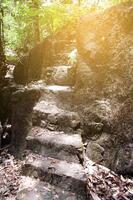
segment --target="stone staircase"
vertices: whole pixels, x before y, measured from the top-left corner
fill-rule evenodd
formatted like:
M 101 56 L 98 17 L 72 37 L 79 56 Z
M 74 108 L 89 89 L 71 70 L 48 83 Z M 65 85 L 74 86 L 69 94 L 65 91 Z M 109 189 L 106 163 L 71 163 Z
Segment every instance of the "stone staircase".
M 69 191 L 74 192 L 79 191 L 76 193 L 83 193 L 83 192 L 85 188 L 85 179 L 83 167 L 79 164 L 60 160 L 49 157 L 46 157 L 46 158 L 36 154 L 31 154 L 33 155 L 28 155 L 28 159 L 26 163 L 23 167 L 23 174 L 27 176 L 34 176 L 35 178 L 38 177 L 41 181 L 45 181 L 50 183 L 56 186 L 60 187 Z
M 75 112 L 74 106 L 74 91 L 72 87 L 70 72 L 72 68 L 69 64 L 68 55 L 74 48 L 74 40 L 70 44 L 66 44 L 62 51 L 58 52 L 58 55 L 55 60 L 55 66 L 51 68 L 45 68 L 43 76 L 46 83 L 40 82 L 34 86 L 40 89 L 42 94 L 39 101 L 33 109 L 33 119 L 32 117 L 33 126 L 27 137 L 27 154 L 25 162 L 22 168 L 22 178 L 19 191 L 17 197 L 18 200 L 80 200 L 84 200 L 88 199 L 86 195 L 86 178 L 83 166 L 83 155 L 82 155 L 84 147 L 82 139 L 82 130 L 80 118 L 77 112 Z
M 40 86 L 42 93 L 40 100 L 34 108 L 33 115 L 33 126 L 27 137 L 27 149 L 28 149 L 26 158 L 25 163 L 22 168 L 22 172 L 23 176 L 21 182 L 19 191 L 17 197 L 18 200 L 57 200 L 86 200 L 86 178 L 82 164 L 83 160 L 83 156 L 82 155 L 84 146 L 82 140 L 82 131 L 80 119 L 78 113 L 74 111 L 74 104 L 70 106 L 69 104 L 73 97 L 73 90 L 70 86 L 54 85 L 48 85 L 41 83 Z

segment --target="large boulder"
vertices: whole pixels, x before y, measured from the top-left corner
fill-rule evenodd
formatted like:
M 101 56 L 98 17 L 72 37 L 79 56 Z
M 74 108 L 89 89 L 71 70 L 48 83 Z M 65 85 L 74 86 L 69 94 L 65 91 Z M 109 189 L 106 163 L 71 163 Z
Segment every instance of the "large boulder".
M 79 22 L 77 34 L 78 63 L 77 72 L 77 77 L 76 84 L 77 88 L 88 87 L 92 87 L 98 90 L 105 90 L 105 94 L 112 92 L 116 92 L 122 95 L 122 88 L 126 94 L 126 90 L 132 82 L 133 50 L 133 28 L 132 24 L 133 18 L 133 3 L 124 3 L 108 9 L 101 13 L 92 14 L 83 16 Z
M 53 50 L 52 45 L 53 45 L 51 37 L 47 37 L 44 41 L 40 43 L 35 46 L 25 55 L 20 59 L 16 66 L 14 70 L 14 79 L 16 83 L 21 84 L 25 84 L 30 82 L 33 81 L 39 80 L 41 77 L 43 67 L 51 66 L 53 62 Z
M 89 158 L 96 162 L 101 163 L 122 174 L 133 174 L 133 163 L 132 161 L 133 157 L 132 153 L 133 139 L 132 133 L 133 129 L 132 123 L 133 107 L 132 95 L 133 81 L 132 77 L 133 69 L 133 25 L 132 27 L 133 19 L 133 3 L 130 2 L 117 5 L 107 9 L 101 12 L 84 16 L 80 19 L 77 34 L 77 40 L 78 58 L 76 74 L 76 84 L 77 94 L 83 103 L 80 115 L 82 119 L 82 123 L 84 131 L 84 137 L 88 144 L 86 152 Z
M 28 135 L 29 131 L 32 126 L 32 115 L 33 107 L 40 97 L 40 90 L 31 85 L 31 86 L 20 88 L 15 92 L 12 95 L 12 122 L 11 120 L 12 128 L 12 136 L 11 147 L 11 151 L 15 156 L 20 157 L 22 156 L 22 154 L 26 147 L 26 136 Z

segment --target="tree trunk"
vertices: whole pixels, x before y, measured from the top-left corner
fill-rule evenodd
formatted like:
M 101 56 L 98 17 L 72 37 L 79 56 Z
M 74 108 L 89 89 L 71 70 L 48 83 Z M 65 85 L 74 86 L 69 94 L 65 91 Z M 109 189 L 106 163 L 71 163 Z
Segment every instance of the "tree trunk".
M 3 11 L 1 3 L 0 4 L 0 85 L 3 84 L 4 79 L 6 72 L 5 61 L 4 46 L 4 37 L 3 22 Z
M 34 34 L 34 40 L 35 44 L 39 43 L 40 41 L 40 27 L 39 20 L 39 16 L 37 13 L 33 20 L 33 24 Z M 32 1 L 33 10 L 34 8 L 37 12 L 39 10 L 40 4 L 40 0 L 32 0 Z

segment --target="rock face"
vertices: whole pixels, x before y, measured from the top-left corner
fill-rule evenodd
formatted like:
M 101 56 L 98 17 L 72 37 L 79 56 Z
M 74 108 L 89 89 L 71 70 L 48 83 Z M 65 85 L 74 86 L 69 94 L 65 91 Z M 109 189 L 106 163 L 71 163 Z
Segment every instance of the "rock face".
M 93 89 L 96 85 L 98 89 L 106 87 L 114 81 L 116 82 L 115 88 L 109 88 L 114 90 L 115 93 L 118 89 L 117 85 L 122 86 L 129 81 L 131 83 L 131 79 L 130 74 L 132 70 L 133 60 L 132 61 L 133 53 L 133 46 L 132 33 L 133 29 L 132 25 L 133 17 L 133 7 L 132 3 L 126 3 L 111 8 L 106 10 L 102 13 L 87 15 L 82 17 L 79 23 L 77 37 L 77 42 L 79 57 L 77 72 L 77 87 L 90 86 L 93 84 Z M 126 74 L 129 78 L 127 80 Z M 119 82 L 117 82 L 117 79 L 119 79 Z M 123 80 L 125 81 L 123 85 Z M 119 93 L 121 92 L 119 88 Z
M 77 35 L 78 61 L 76 75 L 76 86 L 78 95 L 82 97 L 82 102 L 83 106 L 81 114 L 82 118 L 82 122 L 85 134 L 84 137 L 89 141 L 86 152 L 89 158 L 97 162 L 99 162 L 107 166 L 120 173 L 126 174 L 124 173 L 132 174 L 133 165 L 132 160 L 132 151 L 131 149 L 133 144 L 132 129 L 132 114 L 133 110 L 132 93 L 132 89 L 133 81 L 132 77 L 133 57 L 133 28 L 132 24 L 133 20 L 133 3 L 124 3 L 110 8 L 100 13 L 83 16 L 79 23 Z

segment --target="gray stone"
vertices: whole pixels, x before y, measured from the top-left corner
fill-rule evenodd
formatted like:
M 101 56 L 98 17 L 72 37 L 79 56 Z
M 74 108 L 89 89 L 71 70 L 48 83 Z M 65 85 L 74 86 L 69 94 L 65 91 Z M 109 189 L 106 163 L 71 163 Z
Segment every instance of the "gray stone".
M 129 175 L 133 175 L 133 143 L 129 143 L 129 144 L 121 146 L 118 150 L 118 152 L 116 152 L 116 157 L 114 165 L 114 169 L 117 173 L 125 175 L 127 174 Z
M 71 125 L 72 128 L 75 129 L 80 128 L 80 121 L 76 120 L 72 120 Z
M 57 122 L 57 118 L 56 115 L 50 114 L 49 114 L 47 118 L 47 119 L 51 124 L 55 124 L 56 126 Z
M 104 148 L 95 142 L 89 142 L 87 146 L 86 153 L 87 157 L 91 160 L 99 164 L 103 161 Z
M 23 171 L 23 175 L 30 176 L 32 176 L 34 171 L 37 171 L 38 175 L 38 177 L 42 180 L 50 183 L 63 189 L 64 190 L 75 192 L 78 194 L 84 194 L 86 190 L 86 177 L 84 171 L 84 167 L 83 169 L 82 165 L 74 163 L 69 163 L 65 161 L 60 161 L 56 159 L 50 158 L 45 158 L 40 156 L 34 155 L 28 155 L 27 160 L 27 161 L 24 165 L 22 171 Z
M 71 111 L 60 108 L 56 105 L 56 101 L 52 102 L 49 102 L 45 100 L 41 100 L 43 101 L 38 102 L 36 106 L 34 108 L 33 117 L 33 121 L 35 125 L 40 125 L 42 119 L 48 122 L 49 123 L 61 126 L 62 127 L 72 127 L 74 129 L 79 126 L 80 122 L 80 120 L 79 115 L 75 112 L 71 112 Z
M 84 131 L 80 128 L 76 130 L 76 133 L 82 136 L 84 135 Z
M 69 71 L 71 68 L 71 66 L 55 66 L 54 68 L 53 66 L 53 71 L 51 76 L 50 79 L 50 83 L 60 85 L 67 85 L 71 84 L 69 82 Z
M 33 108 L 37 100 L 39 99 L 40 95 L 40 91 L 36 89 L 30 88 L 23 88 L 13 93 L 12 102 L 13 107 L 12 110 L 13 110 L 12 115 L 12 140 L 11 145 L 12 143 L 11 151 L 17 156 L 21 156 L 21 155 L 26 147 L 26 136 L 27 136 L 32 125 L 32 114 Z
M 41 119 L 40 126 L 42 128 L 46 128 L 47 124 L 46 121 L 42 120 Z
M 28 148 L 32 149 L 33 151 L 41 154 L 46 157 L 51 157 L 69 161 L 70 162 L 79 162 L 78 155 L 79 154 L 81 153 L 81 149 L 83 149 L 83 145 L 81 136 L 77 134 L 72 135 L 68 135 L 62 132 L 49 131 L 45 129 L 42 129 L 38 127 L 34 127 L 30 132 L 28 138 L 27 136 L 27 140 Z
M 66 111 L 68 112 L 63 111 L 65 112 L 61 112 L 57 115 L 58 123 L 61 127 L 62 126 L 67 127 L 67 126 L 75 129 L 75 124 L 77 127 L 79 123 L 80 125 L 80 119 L 79 115 L 75 112 Z
M 110 134 L 103 132 L 99 138 L 98 138 L 96 142 L 100 145 L 100 146 L 105 147 L 109 146 L 111 144 L 109 144 L 111 140 L 111 134 Z
M 56 131 L 56 126 L 52 124 L 48 124 L 46 128 L 51 131 Z
M 85 200 L 87 199 L 85 195 L 82 195 L 70 192 L 71 191 L 66 191 L 53 185 L 50 185 L 50 184 L 46 182 L 42 182 L 38 180 L 28 177 L 23 177 L 21 181 L 20 188 L 20 190 L 17 195 L 17 200 L 52 200 Z

